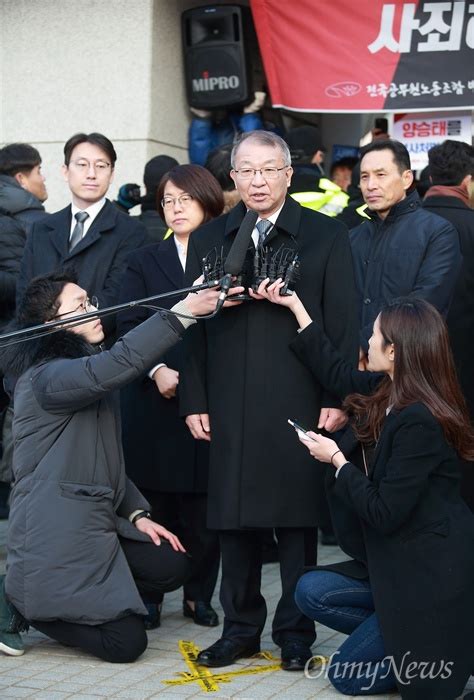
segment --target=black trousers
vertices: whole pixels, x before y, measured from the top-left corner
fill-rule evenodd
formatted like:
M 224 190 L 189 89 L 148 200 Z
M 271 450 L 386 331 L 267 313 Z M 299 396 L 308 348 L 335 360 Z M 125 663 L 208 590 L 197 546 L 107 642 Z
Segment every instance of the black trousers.
M 199 493 L 170 493 L 158 492 L 141 489 L 143 494 L 151 504 L 154 520 L 162 524 L 177 535 L 192 558 L 192 567 L 191 574 L 183 587 L 184 600 L 210 602 L 215 589 L 219 569 L 220 557 L 219 538 L 217 532 L 208 529 L 206 525 L 207 511 L 207 494 Z
M 65 645 L 79 648 L 109 662 L 126 663 L 136 660 L 144 651 L 147 645 L 147 637 L 142 617 L 137 614 L 95 625 L 78 624 L 62 621 L 29 621 L 32 626 L 49 637 Z M 139 591 L 145 602 L 160 602 L 165 592 L 172 591 L 180 587 L 189 575 L 191 569 L 190 560 L 187 555 L 174 551 L 168 543 L 164 542 L 159 546 L 152 543 L 134 541 L 122 538 L 120 542 Z
M 266 604 L 261 592 L 262 546 L 263 530 L 243 530 L 241 531 L 220 531 L 220 536 L 222 563 L 222 573 L 220 599 L 225 614 L 223 633 L 222 637 L 231 638 L 249 646 L 258 643 L 265 624 L 267 611 Z M 272 627 L 272 638 L 277 645 L 281 646 L 287 641 L 297 641 L 310 646 L 316 638 L 313 622 L 303 615 L 296 605 L 294 598 L 296 583 L 304 571 L 304 566 L 314 566 L 316 562 L 317 546 L 317 529 L 283 528 L 274 528 L 278 545 L 282 593 L 275 612 Z

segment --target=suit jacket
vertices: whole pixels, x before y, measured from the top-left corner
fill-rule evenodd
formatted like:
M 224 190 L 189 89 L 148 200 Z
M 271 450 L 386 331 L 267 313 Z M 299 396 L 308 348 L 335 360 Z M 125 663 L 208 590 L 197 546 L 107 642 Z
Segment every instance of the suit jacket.
M 386 654 L 394 656 L 398 670 L 411 661 L 445 662 L 453 662 L 451 672 L 444 680 L 414 677 L 408 685 L 399 687 L 405 700 L 449 700 L 460 695 L 472 670 L 474 611 L 472 592 L 474 585 L 474 517 L 460 496 L 460 463 L 454 450 L 447 442 L 440 424 L 423 404 L 415 403 L 399 411 L 392 410 L 385 421 L 369 467 L 368 477 L 351 463 L 344 464 L 328 492 L 336 532 L 342 548 L 357 559 L 363 576 L 363 562 L 367 565 L 377 616 L 380 622 Z M 352 393 L 372 394 L 381 375 L 353 370 L 332 346 L 318 324 L 312 323 L 292 343 L 293 350 L 323 384 L 331 387 L 342 397 Z M 340 571 L 353 576 L 346 562 Z M 402 660 L 409 651 L 409 660 Z
M 148 243 L 146 228 L 134 218 L 123 214 L 108 200 L 95 219 L 84 238 L 69 253 L 69 242 L 71 223 L 71 206 L 36 222 L 28 236 L 17 286 L 17 303 L 23 297 L 25 290 L 32 278 L 66 267 L 74 269 L 78 275 L 78 284 L 86 290 L 90 296 L 96 295 L 102 308 L 117 303 L 122 277 L 124 272 L 128 253 Z
M 233 308 L 225 308 L 216 318 L 199 323 L 188 330 L 185 342 L 189 343 L 186 366 L 181 376 L 180 407 L 182 415 L 209 412 L 211 425 L 208 526 L 217 529 L 236 529 L 248 527 L 313 527 L 318 521 L 320 510 L 315 494 L 323 493 L 323 470 L 316 467 L 313 459 L 302 449 L 287 422 L 287 418 L 295 418 L 308 425 L 315 425 L 322 406 L 339 406 L 338 401 L 315 382 L 309 371 L 290 351 L 289 344 L 296 332 L 297 325 L 293 315 L 285 308 L 266 302 L 249 301 Z M 351 257 L 347 228 L 325 216 L 304 208 L 288 196 L 276 222 L 266 241 L 276 251 L 282 246 L 298 250 L 301 268 L 295 288 L 307 307 L 324 325 L 329 335 L 349 360 L 356 360 L 358 352 L 358 331 Z M 188 283 L 200 276 L 203 257 L 214 248 L 227 254 L 245 213 L 245 207 L 241 202 L 227 214 L 212 221 L 196 230 L 191 237 L 188 248 L 186 279 Z M 254 248 L 250 243 L 248 258 L 252 261 Z
M 122 417 L 122 434 L 126 468 L 128 474 L 140 488 L 161 492 L 190 493 L 196 492 L 205 493 L 207 489 L 208 469 L 208 445 L 194 439 L 178 413 L 178 398 L 164 399 L 153 382 L 145 372 L 141 377 L 123 389 L 121 393 Z M 173 236 L 165 241 L 148 246 L 130 254 L 121 289 L 120 303 L 172 291 L 184 287 L 184 275 Z M 117 331 L 123 335 L 152 315 L 154 311 L 141 307 L 135 307 L 122 312 L 117 318 Z M 159 361 L 180 372 L 184 361 L 184 344 L 179 343 L 168 351 Z M 181 297 L 176 296 L 156 301 L 156 305 L 166 308 L 173 306 Z

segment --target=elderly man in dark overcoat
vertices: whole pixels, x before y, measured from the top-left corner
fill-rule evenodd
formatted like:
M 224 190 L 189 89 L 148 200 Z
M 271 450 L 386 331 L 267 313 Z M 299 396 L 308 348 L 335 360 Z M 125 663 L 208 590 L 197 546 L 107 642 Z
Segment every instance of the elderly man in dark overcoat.
M 313 563 L 316 556 L 315 526 L 318 522 L 318 500 L 323 488 L 323 467 L 304 453 L 286 419 L 295 418 L 304 424 L 333 432 L 343 425 L 345 417 L 336 398 L 325 392 L 288 348 L 298 328 L 290 314 L 266 301 L 253 299 L 227 309 L 216 318 L 205 322 L 190 335 L 186 366 L 181 374 L 180 396 L 181 412 L 195 438 L 210 441 L 208 527 L 219 530 L 222 554 L 221 601 L 225 617 L 222 638 L 199 655 L 200 665 L 224 666 L 258 651 L 267 609 L 260 591 L 262 557 L 261 540 L 263 528 L 275 528 L 279 550 L 282 593 L 273 621 L 273 639 L 282 650 L 282 667 L 287 670 L 303 670 L 315 637 L 314 624 L 299 612 L 294 602 L 294 587 L 305 565 Z M 287 195 L 292 173 L 290 154 L 284 140 L 268 131 L 244 133 L 233 149 L 231 174 L 242 200 L 233 210 L 198 229 L 189 242 L 186 275 L 188 281 L 200 274 L 203 257 L 214 250 L 226 257 L 247 209 L 257 211 L 258 218 L 246 256 L 252 261 L 256 245 L 277 250 L 282 246 L 298 253 L 301 268 L 294 287 L 334 343 L 349 360 L 356 362 L 358 350 L 358 331 L 351 254 L 347 230 L 342 224 L 299 205 Z

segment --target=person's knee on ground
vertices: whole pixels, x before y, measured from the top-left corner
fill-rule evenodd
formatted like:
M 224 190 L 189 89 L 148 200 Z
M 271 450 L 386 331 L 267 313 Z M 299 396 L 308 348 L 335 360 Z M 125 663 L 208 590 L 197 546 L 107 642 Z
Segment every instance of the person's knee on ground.
M 131 663 L 137 660 L 146 650 L 148 641 L 143 619 L 137 615 L 132 615 L 126 618 L 127 623 L 126 629 L 118 631 L 108 628 L 102 632 L 103 654 L 99 654 L 102 659 L 111 663 Z

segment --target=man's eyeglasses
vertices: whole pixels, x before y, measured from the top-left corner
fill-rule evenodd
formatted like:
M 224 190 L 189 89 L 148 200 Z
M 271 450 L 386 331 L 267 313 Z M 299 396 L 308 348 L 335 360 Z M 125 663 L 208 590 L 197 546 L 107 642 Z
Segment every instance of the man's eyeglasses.
M 92 296 L 91 299 L 87 298 L 82 302 L 73 310 L 54 316 L 51 320 L 54 320 L 62 318 L 65 316 L 74 315 L 78 315 L 82 313 L 91 313 L 98 310 L 99 306 L 99 302 L 97 296 Z
M 164 197 L 161 201 L 161 206 L 165 209 L 170 209 L 175 206 L 175 202 L 178 202 L 179 206 L 184 207 L 184 208 L 190 205 L 194 200 L 193 196 L 189 194 L 183 194 L 176 198 L 169 196 Z
M 110 170 L 111 166 L 110 162 L 100 160 L 93 162 L 91 162 L 86 159 L 78 159 L 80 160 L 71 161 L 71 163 L 77 170 L 81 172 L 85 172 L 89 170 L 91 165 L 95 171 L 104 172 Z
M 260 173 L 263 179 L 268 180 L 277 179 L 280 171 L 285 170 L 291 166 L 284 166 L 280 168 L 272 167 L 268 167 L 259 169 L 251 168 L 242 168 L 238 170 L 234 170 L 240 179 L 245 180 L 249 180 L 255 177 L 256 173 Z

